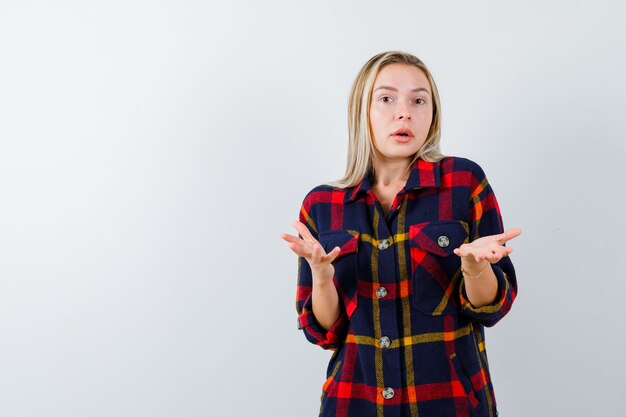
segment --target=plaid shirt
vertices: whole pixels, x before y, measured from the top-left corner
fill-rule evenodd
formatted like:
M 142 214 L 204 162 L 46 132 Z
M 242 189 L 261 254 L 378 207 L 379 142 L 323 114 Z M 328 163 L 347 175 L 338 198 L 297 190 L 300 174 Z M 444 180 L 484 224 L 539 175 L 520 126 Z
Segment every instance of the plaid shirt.
M 436 417 L 497 416 L 496 402 L 490 376 L 484 338 L 484 326 L 492 326 L 508 312 L 515 298 L 517 287 L 514 269 L 509 256 L 492 265 L 498 284 L 497 299 L 490 305 L 476 308 L 468 301 L 460 268 L 461 260 L 452 250 L 479 237 L 501 233 L 503 228 L 498 204 L 482 169 L 475 163 L 464 158 L 447 157 L 435 164 L 419 160 L 413 165 L 405 187 L 399 191 L 386 217 L 371 187 L 371 179 L 367 176 L 355 187 L 339 188 L 323 185 L 314 188 L 305 196 L 299 217 L 327 252 L 340 245 L 341 251 L 334 263 L 335 272 L 333 280 L 340 296 L 340 316 L 327 332 L 320 326 L 312 312 L 312 275 L 307 260 L 298 257 L 297 313 L 299 327 L 310 342 L 334 351 L 329 363 L 321 399 L 320 416 L 390 417 L 395 416 Z

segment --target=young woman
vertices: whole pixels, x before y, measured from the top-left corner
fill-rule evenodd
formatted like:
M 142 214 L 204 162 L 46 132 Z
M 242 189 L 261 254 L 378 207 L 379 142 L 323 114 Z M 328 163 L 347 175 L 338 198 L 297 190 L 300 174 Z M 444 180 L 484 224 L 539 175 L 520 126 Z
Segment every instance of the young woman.
M 334 352 L 329 363 L 321 401 L 320 416 L 407 416 L 424 417 L 497 416 L 496 402 L 489 372 L 483 326 L 494 326 L 510 309 L 517 292 L 516 277 L 505 242 L 520 235 L 520 229 L 504 231 L 498 204 L 482 169 L 469 159 L 443 156 L 439 151 L 441 111 L 437 89 L 428 68 L 416 57 L 407 53 L 392 51 L 375 55 L 362 67 L 353 84 L 349 102 L 349 141 L 348 164 L 345 176 L 332 184 L 317 186 L 304 197 L 299 220 L 292 223 L 299 235 L 280 234 L 298 256 L 297 321 L 309 341 Z

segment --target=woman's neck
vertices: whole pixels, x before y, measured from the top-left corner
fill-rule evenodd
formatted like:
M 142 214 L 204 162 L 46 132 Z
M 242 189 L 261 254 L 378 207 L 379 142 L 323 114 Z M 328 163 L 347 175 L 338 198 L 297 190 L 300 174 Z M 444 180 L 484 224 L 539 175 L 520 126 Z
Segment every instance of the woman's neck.
M 408 179 L 409 173 L 408 168 L 410 164 L 410 159 L 405 160 L 387 161 L 383 162 L 375 160 L 373 162 L 375 173 L 375 184 L 382 186 L 392 185 L 400 183 L 405 184 Z

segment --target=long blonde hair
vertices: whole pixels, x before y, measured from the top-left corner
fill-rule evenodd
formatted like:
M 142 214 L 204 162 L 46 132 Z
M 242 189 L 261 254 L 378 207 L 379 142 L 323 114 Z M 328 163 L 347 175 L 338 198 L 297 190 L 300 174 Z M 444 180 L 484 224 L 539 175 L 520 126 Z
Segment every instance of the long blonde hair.
M 395 63 L 401 63 L 415 66 L 424 72 L 429 82 L 431 88 L 433 104 L 433 114 L 432 121 L 426 141 L 414 156 L 408 170 L 418 158 L 434 163 L 445 157 L 440 151 L 441 121 L 441 111 L 439 94 L 432 76 L 425 64 L 419 59 L 411 54 L 399 51 L 388 51 L 373 56 L 361 69 L 354 80 L 349 97 L 348 114 L 349 141 L 348 146 L 347 165 L 345 175 L 340 179 L 327 184 L 342 188 L 357 185 L 367 174 L 374 174 L 372 161 L 373 151 L 373 145 L 371 137 L 369 110 L 373 86 L 378 73 L 386 66 Z

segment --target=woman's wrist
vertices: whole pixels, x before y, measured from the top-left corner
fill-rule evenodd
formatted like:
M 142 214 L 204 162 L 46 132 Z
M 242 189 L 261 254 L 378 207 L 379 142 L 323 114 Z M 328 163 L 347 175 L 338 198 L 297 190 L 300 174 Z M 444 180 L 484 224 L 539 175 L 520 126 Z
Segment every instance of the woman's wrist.
M 486 270 L 490 266 L 490 262 L 486 260 L 479 262 L 462 262 L 461 266 L 461 270 L 464 276 L 468 278 L 477 278 L 481 276 Z
M 334 269 L 334 265 L 328 265 L 327 267 L 318 269 L 312 269 L 313 284 L 319 287 L 324 287 L 328 285 L 333 283 Z

